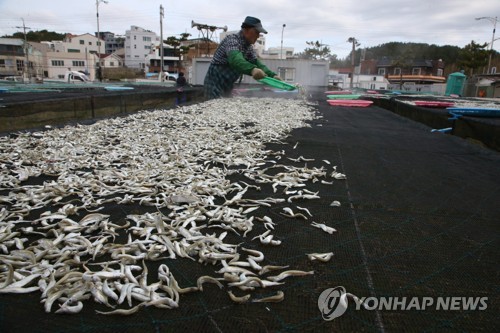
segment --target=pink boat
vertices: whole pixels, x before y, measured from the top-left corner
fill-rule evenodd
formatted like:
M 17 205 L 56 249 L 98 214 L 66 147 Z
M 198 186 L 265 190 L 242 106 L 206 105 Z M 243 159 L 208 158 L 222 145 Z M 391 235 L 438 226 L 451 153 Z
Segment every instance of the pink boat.
M 372 102 L 374 101 L 364 100 L 327 100 L 328 103 L 333 106 L 339 106 L 358 107 L 365 107 L 369 106 L 374 103 Z

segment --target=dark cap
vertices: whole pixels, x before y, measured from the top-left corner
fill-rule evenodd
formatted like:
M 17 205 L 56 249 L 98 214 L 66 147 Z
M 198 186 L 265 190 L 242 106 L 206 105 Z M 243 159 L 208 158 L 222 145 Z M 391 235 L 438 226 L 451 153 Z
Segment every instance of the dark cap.
M 242 24 L 242 28 L 247 27 L 252 27 L 254 28 L 261 33 L 267 34 L 267 32 L 263 27 L 260 20 L 257 18 L 249 16 L 247 16 Z

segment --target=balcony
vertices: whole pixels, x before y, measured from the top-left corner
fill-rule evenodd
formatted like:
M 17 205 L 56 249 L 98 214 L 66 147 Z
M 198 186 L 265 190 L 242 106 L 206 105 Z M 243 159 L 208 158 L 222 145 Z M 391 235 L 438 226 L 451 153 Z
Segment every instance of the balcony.
M 404 82 L 426 83 L 443 83 L 447 82 L 445 77 L 430 75 L 388 75 L 387 78 L 391 83 L 398 83 L 402 80 Z

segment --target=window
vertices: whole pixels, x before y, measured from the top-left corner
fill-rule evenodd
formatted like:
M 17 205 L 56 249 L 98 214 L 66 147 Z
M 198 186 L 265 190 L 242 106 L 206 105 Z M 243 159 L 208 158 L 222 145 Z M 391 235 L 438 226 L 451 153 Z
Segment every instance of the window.
M 5 60 L 4 59 L 0 59 L 0 68 L 5 68 L 6 67 L 5 64 Z
M 137 36 L 135 35 L 134 35 L 134 39 L 135 41 Z
M 80 45 L 84 45 L 84 40 L 79 40 Z
M 148 45 L 144 45 L 144 49 L 151 49 L 151 46 Z
M 149 37 L 143 36 L 143 41 L 146 42 L 151 42 L 151 37 Z
M 70 53 L 80 53 L 80 50 L 78 49 L 68 49 L 67 52 Z
M 115 67 L 114 62 L 110 62 L 110 66 L 114 67 L 114 65 Z
M 134 43 L 134 49 L 138 48 L 137 47 Z
M 441 76 L 442 78 L 443 74 L 443 69 L 438 69 L 437 72 L 437 76 Z
M 497 68 L 496 67 L 492 67 L 490 71 L 490 74 L 496 74 L 497 70 Z
M 64 66 L 64 61 L 62 60 L 52 60 L 51 62 L 52 66 L 61 67 L 59 66 Z
M 412 75 L 420 75 L 421 73 L 421 68 L 417 67 L 416 68 L 412 68 Z
M 394 70 L 394 75 L 401 75 L 401 68 L 399 67 L 395 67 Z
M 378 75 L 385 75 L 386 73 L 385 68 L 379 68 L 378 71 Z
M 283 67 L 279 67 L 278 70 L 278 76 L 282 78 L 284 81 L 293 82 L 295 81 L 296 71 L 296 69 L 295 68 Z
M 92 42 L 89 42 L 89 45 L 92 45 Z
M 72 61 L 72 65 L 76 67 L 84 67 L 85 65 L 84 61 Z
M 16 60 L 16 64 L 17 68 L 18 71 L 22 71 L 24 67 L 24 61 L 22 60 Z

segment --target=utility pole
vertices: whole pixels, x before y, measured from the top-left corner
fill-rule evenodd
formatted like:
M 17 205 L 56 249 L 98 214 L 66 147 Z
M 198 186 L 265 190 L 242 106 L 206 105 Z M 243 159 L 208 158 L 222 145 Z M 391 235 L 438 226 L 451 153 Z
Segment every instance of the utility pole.
M 496 25 L 498 21 L 498 18 L 496 17 L 478 17 L 480 18 L 475 18 L 475 20 L 487 19 L 488 20 L 493 24 L 493 28 L 492 37 L 490 45 L 490 51 L 488 65 L 487 74 L 492 74 L 490 73 L 491 65 L 493 50 L 493 44 L 496 39 L 495 38 Z
M 164 13 L 164 9 L 162 5 L 160 5 L 160 56 L 161 60 L 160 71 L 161 82 L 164 82 L 164 56 L 163 37 L 163 23 Z
M 286 26 L 286 24 L 283 24 L 282 27 L 281 42 L 280 58 L 281 59 L 283 59 L 283 37 L 284 29 Z M 286 57 L 285 58 L 286 60 Z
M 31 29 L 30 27 L 26 27 L 25 24 L 24 18 L 22 18 L 23 23 L 23 27 L 17 26 L 15 27 L 19 29 L 21 28 L 23 29 L 24 39 L 24 47 L 25 59 L 23 69 L 23 82 L 28 81 L 29 83 L 29 64 L 28 45 L 27 40 L 26 29 Z
M 351 37 L 346 41 L 352 43 L 351 62 L 351 68 L 352 66 L 351 72 L 352 70 L 350 81 L 350 89 L 353 89 L 353 80 L 355 68 L 355 47 L 360 45 L 356 39 L 355 37 Z
M 101 3 L 101 2 L 106 4 L 109 2 L 106 0 L 96 0 L 96 7 L 97 27 L 97 35 L 98 41 L 97 39 L 98 51 L 98 55 L 97 53 L 98 59 L 98 66 L 99 66 L 98 70 L 100 73 L 99 77 L 100 76 L 99 80 L 101 81 L 102 79 L 103 74 L 104 74 L 102 69 L 101 66 L 100 53 L 101 55 L 101 43 L 99 25 L 99 3 Z

